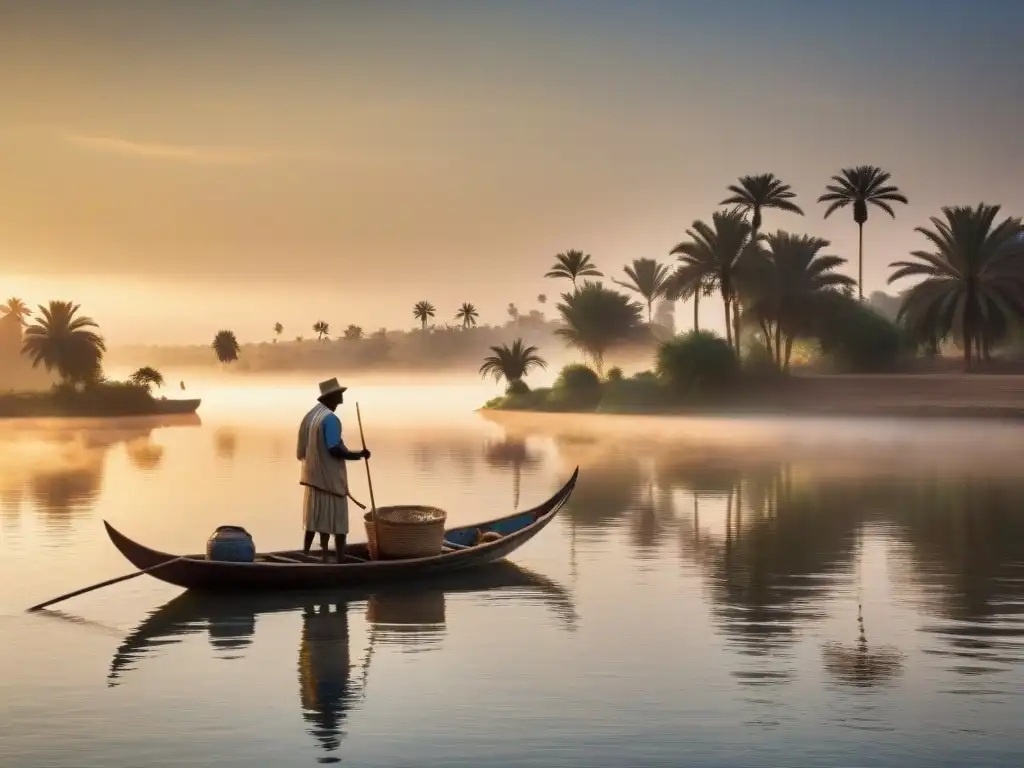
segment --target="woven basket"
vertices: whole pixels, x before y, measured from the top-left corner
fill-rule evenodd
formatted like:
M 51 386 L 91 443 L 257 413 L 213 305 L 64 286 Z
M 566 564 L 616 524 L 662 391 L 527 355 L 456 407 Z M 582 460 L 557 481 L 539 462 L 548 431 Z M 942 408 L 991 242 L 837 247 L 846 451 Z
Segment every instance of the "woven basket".
M 377 507 L 375 526 L 372 512 L 366 512 L 364 519 L 370 552 L 373 559 L 404 559 L 434 556 L 441 553 L 447 512 L 434 507 L 414 505 Z M 379 531 L 380 541 L 376 540 Z

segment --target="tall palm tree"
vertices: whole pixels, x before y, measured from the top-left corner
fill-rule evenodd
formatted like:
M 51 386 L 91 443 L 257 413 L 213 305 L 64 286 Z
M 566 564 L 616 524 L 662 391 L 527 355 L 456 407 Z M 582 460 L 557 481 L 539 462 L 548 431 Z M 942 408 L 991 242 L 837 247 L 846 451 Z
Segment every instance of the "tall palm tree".
M 27 318 L 31 316 L 32 312 L 20 298 L 12 297 L 0 306 L 0 318 L 14 318 L 20 325 L 24 325 Z
M 776 178 L 772 172 L 750 176 L 743 176 L 738 179 L 738 184 L 730 185 L 727 189 L 733 194 L 721 202 L 722 205 L 735 205 L 751 214 L 751 243 L 757 247 L 762 226 L 762 216 L 764 209 L 774 209 L 804 215 L 803 210 L 792 201 L 796 196 L 789 185 Z M 735 340 L 738 351 L 739 347 L 739 327 L 740 299 L 738 295 L 732 303 L 733 320 Z
M 428 320 L 435 317 L 436 309 L 429 301 L 424 300 L 418 302 L 414 305 L 413 312 L 414 317 L 420 321 L 422 330 L 426 331 Z
M 652 311 L 653 303 L 664 296 L 669 285 L 670 268 L 657 262 L 653 259 L 643 258 L 633 260 L 632 265 L 628 265 L 623 268 L 630 282 L 624 282 L 613 278 L 613 282 L 633 292 L 637 293 L 645 299 L 648 311 L 648 324 L 652 323 Z
M 274 341 L 276 342 L 278 337 L 283 333 L 284 327 L 279 321 L 274 324 L 274 329 L 275 337 Z
M 572 282 L 575 291 L 577 287 L 577 280 L 582 277 L 591 276 L 598 277 L 603 275 L 592 262 L 589 254 L 584 254 L 581 250 L 571 249 L 565 252 L 557 254 L 555 258 L 555 262 L 550 270 L 545 276 L 551 278 L 569 278 Z
M 756 270 L 744 276 L 750 287 L 746 292 L 750 299 L 747 312 L 758 321 L 765 336 L 766 347 L 781 370 L 788 370 L 794 339 L 810 333 L 815 318 L 828 309 L 829 301 L 854 284 L 854 279 L 835 270 L 846 263 L 845 258 L 821 253 L 830 246 L 829 240 L 779 231 L 764 237 L 766 259 L 757 263 Z
M 218 359 L 222 363 L 229 363 L 237 360 L 239 356 L 240 346 L 233 331 L 229 330 L 220 330 L 216 335 L 211 345 Z
M 164 386 L 164 379 L 160 371 L 153 367 L 149 366 L 143 366 L 138 369 L 129 376 L 129 381 L 134 385 L 145 388 L 148 392 L 152 386 L 160 387 Z
M 330 329 L 329 323 L 323 320 L 319 320 L 313 324 L 312 329 L 318 336 L 318 340 L 323 340 L 324 337 L 329 335 Z
M 906 277 L 925 278 L 904 293 L 899 316 L 919 339 L 941 339 L 952 333 L 962 343 L 965 367 L 969 371 L 972 365 L 972 351 L 984 352 L 1003 337 L 1015 321 L 1024 317 L 1024 240 L 1020 239 L 1024 229 L 1020 219 L 1008 217 L 996 224 L 1000 206 L 981 203 L 976 207 L 943 207 L 943 219 L 931 217 L 932 228 L 918 227 L 914 229 L 930 241 L 933 251 L 918 250 L 910 254 L 916 261 L 898 261 L 890 264 L 895 270 L 888 280 L 889 284 Z
M 33 368 L 42 363 L 47 371 L 56 369 L 64 384 L 75 385 L 100 378 L 102 361 L 106 350 L 103 338 L 92 329 L 98 329 L 96 322 L 90 317 L 78 314 L 81 305 L 66 301 L 52 301 L 46 306 L 39 306 L 35 322 L 25 329 L 22 352 L 30 358 Z
M 890 204 L 897 203 L 908 204 L 908 200 L 896 186 L 889 184 L 891 174 L 875 166 L 864 165 L 855 167 L 842 169 L 840 174 L 832 177 L 834 183 L 826 186 L 826 193 L 817 198 L 819 203 L 826 202 L 830 204 L 824 215 L 825 220 L 836 210 L 852 205 L 854 218 L 859 230 L 858 267 L 858 298 L 863 301 L 863 226 L 868 218 L 868 204 L 875 205 L 895 219 L 895 212 Z
M 582 287 L 572 293 L 562 293 L 562 303 L 556 305 L 565 326 L 554 331 L 569 344 L 592 358 L 599 374 L 603 372 L 603 358 L 608 349 L 616 344 L 630 341 L 638 337 L 642 329 L 642 306 L 622 293 L 605 287 L 599 282 L 585 281 Z
M 475 307 L 472 303 L 464 302 L 455 315 L 455 320 L 461 321 L 463 329 L 467 329 L 475 326 L 479 315 Z
M 526 376 L 531 370 L 546 368 L 547 364 L 545 360 L 539 356 L 537 347 L 525 345 L 521 339 L 517 338 L 510 347 L 504 344 L 490 347 L 492 355 L 486 357 L 479 370 L 481 376 L 491 376 L 498 382 L 505 378 L 509 391 Z
M 695 298 L 695 330 L 698 325 L 697 315 L 700 295 L 708 295 L 716 290 L 720 292 L 725 310 L 727 342 L 739 349 L 739 335 L 732 306 L 737 299 L 737 274 L 752 257 L 743 250 L 751 240 L 752 228 L 742 209 L 736 207 L 729 210 L 714 212 L 711 225 L 696 219 L 686 233 L 690 239 L 675 246 L 669 253 L 677 256 L 680 263 L 668 284 L 668 295 L 674 298 Z

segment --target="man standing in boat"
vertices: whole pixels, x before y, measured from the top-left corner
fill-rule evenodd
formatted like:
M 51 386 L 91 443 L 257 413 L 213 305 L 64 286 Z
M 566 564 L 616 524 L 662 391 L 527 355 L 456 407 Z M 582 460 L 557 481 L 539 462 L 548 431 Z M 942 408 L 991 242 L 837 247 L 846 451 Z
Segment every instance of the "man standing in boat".
M 301 463 L 300 484 L 304 486 L 304 551 L 308 556 L 315 534 L 319 534 L 323 558 L 327 562 L 330 535 L 334 535 L 337 560 L 342 563 L 349 526 L 348 509 L 349 493 L 346 462 L 370 458 L 370 450 L 351 451 L 345 446 L 342 436 L 342 425 L 335 411 L 342 402 L 346 387 L 341 386 L 336 378 L 319 383 L 320 395 L 317 403 L 304 417 L 298 429 L 297 458 Z M 363 505 L 352 499 L 360 508 L 365 509 Z

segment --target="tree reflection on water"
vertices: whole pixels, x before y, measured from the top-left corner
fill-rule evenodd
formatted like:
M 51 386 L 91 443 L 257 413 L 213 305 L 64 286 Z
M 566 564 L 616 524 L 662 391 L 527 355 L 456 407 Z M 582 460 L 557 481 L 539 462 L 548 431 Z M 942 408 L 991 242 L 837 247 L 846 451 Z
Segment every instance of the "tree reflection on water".
M 580 464 L 580 481 L 565 512 L 573 536 L 605 537 L 622 526 L 636 558 L 648 558 L 674 541 L 688 570 L 698 574 L 708 594 L 714 620 L 726 640 L 749 664 L 740 663 L 734 673 L 743 684 L 777 684 L 793 678 L 797 643 L 831 616 L 857 607 L 858 636 L 851 646 L 827 641 L 819 645 L 826 668 L 837 681 L 864 686 L 891 680 L 903 671 L 903 652 L 892 646 L 867 642 L 863 604 L 844 598 L 858 581 L 863 559 L 858 541 L 869 540 L 888 555 L 891 573 L 888 590 L 911 590 L 921 611 L 932 618 L 922 629 L 939 642 L 931 657 L 948 658 L 952 669 L 966 675 L 988 674 L 1024 660 L 1024 479 L 999 463 L 979 459 L 956 463 L 908 453 L 906 448 L 829 452 L 816 445 L 802 450 L 750 450 L 717 442 L 642 436 L 590 433 L 575 425 L 551 429 L 561 469 Z
M 58 420 L 32 421 L 0 427 L 0 511 L 5 529 L 12 530 L 18 526 L 27 504 L 36 510 L 42 522 L 51 533 L 67 534 L 73 519 L 87 515 L 100 495 L 108 456 L 113 448 L 123 444 L 130 464 L 136 469 L 147 472 L 157 472 L 163 458 L 163 447 L 152 440 L 154 431 L 164 426 L 194 426 L 200 423 L 196 416 L 180 418 L 147 418 L 104 420 Z

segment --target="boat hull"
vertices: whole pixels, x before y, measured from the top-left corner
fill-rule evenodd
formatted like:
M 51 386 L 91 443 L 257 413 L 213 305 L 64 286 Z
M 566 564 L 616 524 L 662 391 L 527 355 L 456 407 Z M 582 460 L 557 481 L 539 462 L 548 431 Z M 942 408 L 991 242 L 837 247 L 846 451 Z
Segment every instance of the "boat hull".
M 432 557 L 398 560 L 371 561 L 367 556 L 365 543 L 346 547 L 346 554 L 364 559 L 339 563 L 287 562 L 259 560 L 251 563 L 207 561 L 204 555 L 179 556 L 152 549 L 134 541 L 104 521 L 107 534 L 116 548 L 139 570 L 154 568 L 149 574 L 160 580 L 186 589 L 206 591 L 247 591 L 310 590 L 369 585 L 425 578 L 477 567 L 504 559 L 544 529 L 569 499 L 578 479 L 578 467 L 570 479 L 555 495 L 533 510 L 475 524 L 448 529 L 445 533 L 445 541 L 459 548 Z M 495 541 L 469 546 L 462 544 L 477 531 L 495 530 L 504 534 Z M 284 551 L 260 557 L 299 558 L 300 552 Z
M 201 403 L 201 399 L 159 399 L 155 400 L 156 408 L 156 413 L 163 415 L 188 414 L 196 413 Z

